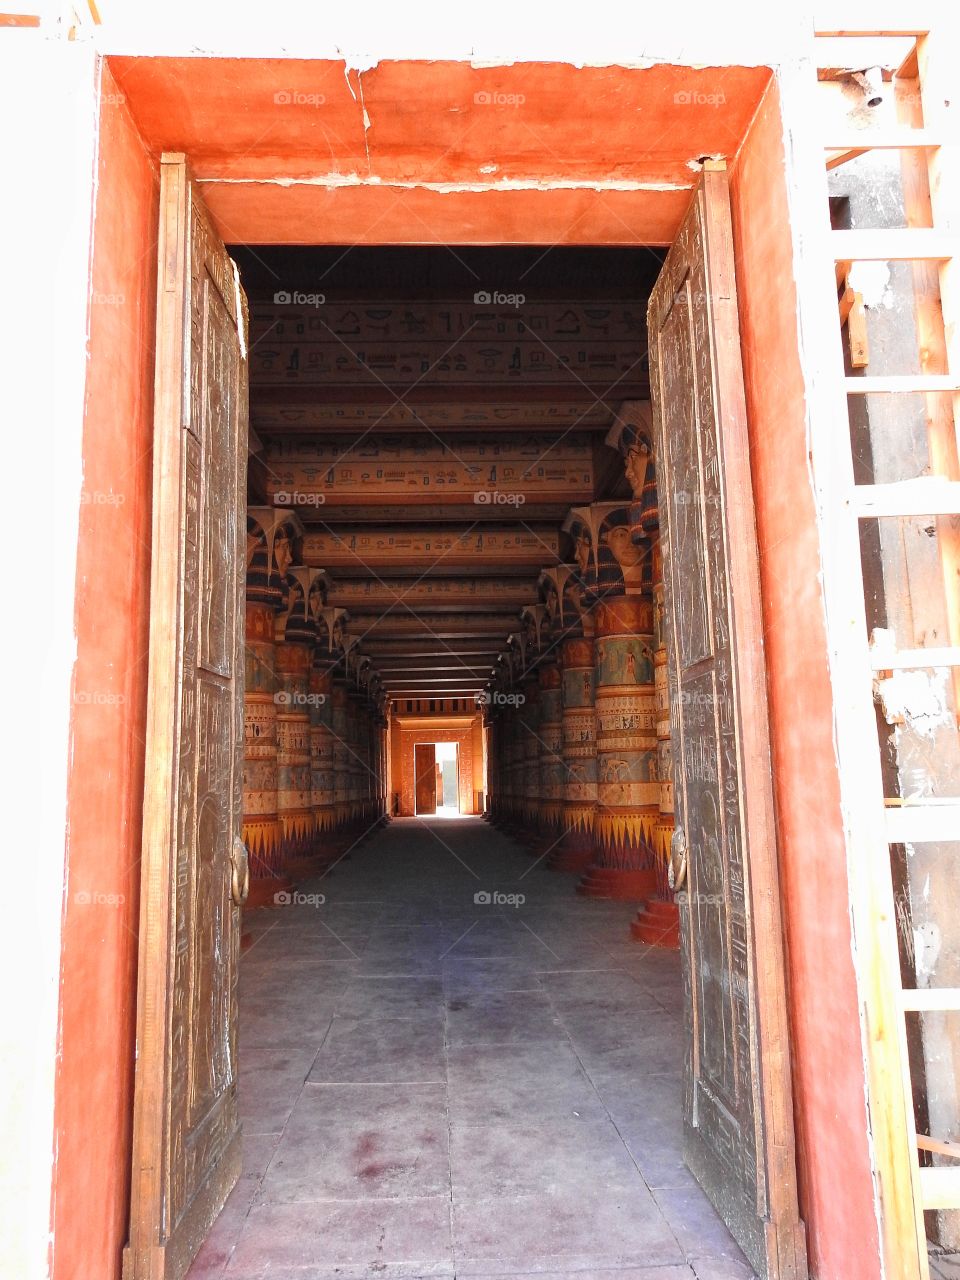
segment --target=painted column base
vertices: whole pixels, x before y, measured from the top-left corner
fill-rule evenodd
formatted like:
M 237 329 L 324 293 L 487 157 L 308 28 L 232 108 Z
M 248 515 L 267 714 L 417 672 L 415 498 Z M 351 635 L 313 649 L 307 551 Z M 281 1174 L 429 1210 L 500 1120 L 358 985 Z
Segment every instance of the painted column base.
M 622 900 L 641 900 L 650 897 L 656 890 L 656 872 L 654 868 L 636 869 L 624 869 L 607 867 L 594 864 L 588 867 L 576 890 L 579 895 L 594 898 Z
M 593 849 L 567 844 L 562 839 L 547 859 L 545 864 L 548 870 L 558 872 L 570 874 L 583 874 L 592 863 L 594 855 Z
M 593 839 L 593 810 L 580 805 L 561 810 L 561 821 L 563 825 L 563 833 L 545 864 L 548 870 L 570 874 L 583 874 L 594 861 L 596 855 Z
M 547 853 L 552 854 L 557 848 L 562 837 L 561 829 L 555 823 L 548 826 L 541 826 L 532 844 L 533 851 L 540 857 Z
M 650 899 L 642 905 L 630 927 L 632 937 L 638 942 L 667 949 L 678 950 L 680 945 L 679 909 L 674 902 L 657 899 Z

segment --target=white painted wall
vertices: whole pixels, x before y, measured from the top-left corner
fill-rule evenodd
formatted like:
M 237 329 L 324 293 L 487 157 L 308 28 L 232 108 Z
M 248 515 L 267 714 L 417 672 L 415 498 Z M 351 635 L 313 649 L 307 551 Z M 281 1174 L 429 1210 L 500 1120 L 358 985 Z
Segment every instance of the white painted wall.
M 0 206 L 5 304 L 0 310 L 0 420 L 3 424 L 4 499 L 9 577 L 3 637 L 8 650 L 4 665 L 4 920 L 0 935 L 0 1133 L 0 1276 L 14 1280 L 40 1280 L 48 1275 L 53 1122 L 72 670 L 75 656 L 74 593 L 82 471 L 81 441 L 87 347 L 87 309 L 96 141 L 96 65 L 93 47 L 60 40 L 58 32 L 10 30 L 0 33 L 0 116 L 4 121 L 5 192 Z
M 406 5 L 390 0 L 372 0 L 365 4 L 319 4 L 314 0 L 274 0 L 267 11 L 257 5 L 237 5 L 225 0 L 167 0 L 161 5 L 138 0 L 97 0 L 103 22 L 96 37 L 100 48 L 108 52 L 342 59 L 359 70 L 390 59 L 450 59 L 490 65 L 526 61 L 558 61 L 580 66 L 633 65 L 667 61 L 687 65 L 754 65 L 795 55 L 800 31 L 810 29 L 811 20 L 803 5 L 740 4 L 740 20 L 732 20 L 731 8 L 704 0 L 689 0 L 680 8 L 646 2 L 629 4 L 621 0 L 593 0 L 586 6 L 487 0 L 479 6 L 428 0 Z

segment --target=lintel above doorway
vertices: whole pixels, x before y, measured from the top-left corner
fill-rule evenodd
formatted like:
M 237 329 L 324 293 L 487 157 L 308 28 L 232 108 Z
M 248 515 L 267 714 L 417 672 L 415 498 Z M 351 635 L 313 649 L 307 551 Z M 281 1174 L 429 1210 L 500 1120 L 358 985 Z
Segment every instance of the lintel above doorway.
M 386 61 L 360 74 L 333 60 L 118 56 L 108 61 L 148 147 L 185 152 L 222 239 L 229 243 L 670 244 L 684 215 L 704 157 L 731 158 L 739 146 L 772 74 L 767 67 L 582 67 L 546 62 L 481 68 L 462 62 Z

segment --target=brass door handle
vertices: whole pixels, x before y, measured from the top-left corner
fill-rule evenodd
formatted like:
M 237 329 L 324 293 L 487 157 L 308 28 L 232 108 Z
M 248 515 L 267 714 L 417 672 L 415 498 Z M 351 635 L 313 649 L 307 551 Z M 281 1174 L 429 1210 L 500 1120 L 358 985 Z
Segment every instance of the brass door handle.
M 247 900 L 250 880 L 248 851 L 239 835 L 234 838 L 231 854 L 231 890 L 233 902 L 238 906 L 242 906 Z
M 687 877 L 688 861 L 688 849 L 686 836 L 682 827 L 677 827 L 672 834 L 670 857 L 668 872 L 668 883 L 671 890 L 676 893 L 682 889 Z

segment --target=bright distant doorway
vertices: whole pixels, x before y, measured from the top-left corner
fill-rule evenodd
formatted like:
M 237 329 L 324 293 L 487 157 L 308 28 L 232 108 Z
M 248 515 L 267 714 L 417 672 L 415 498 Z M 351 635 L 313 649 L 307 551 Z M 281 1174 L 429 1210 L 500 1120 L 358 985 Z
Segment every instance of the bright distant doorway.
M 435 744 L 435 752 L 437 776 L 437 800 L 436 815 L 440 817 L 460 817 L 459 790 L 459 744 L 455 742 L 441 742 Z
M 416 814 L 444 817 L 460 817 L 459 788 L 459 744 L 455 742 L 428 742 L 415 744 L 415 780 Z

